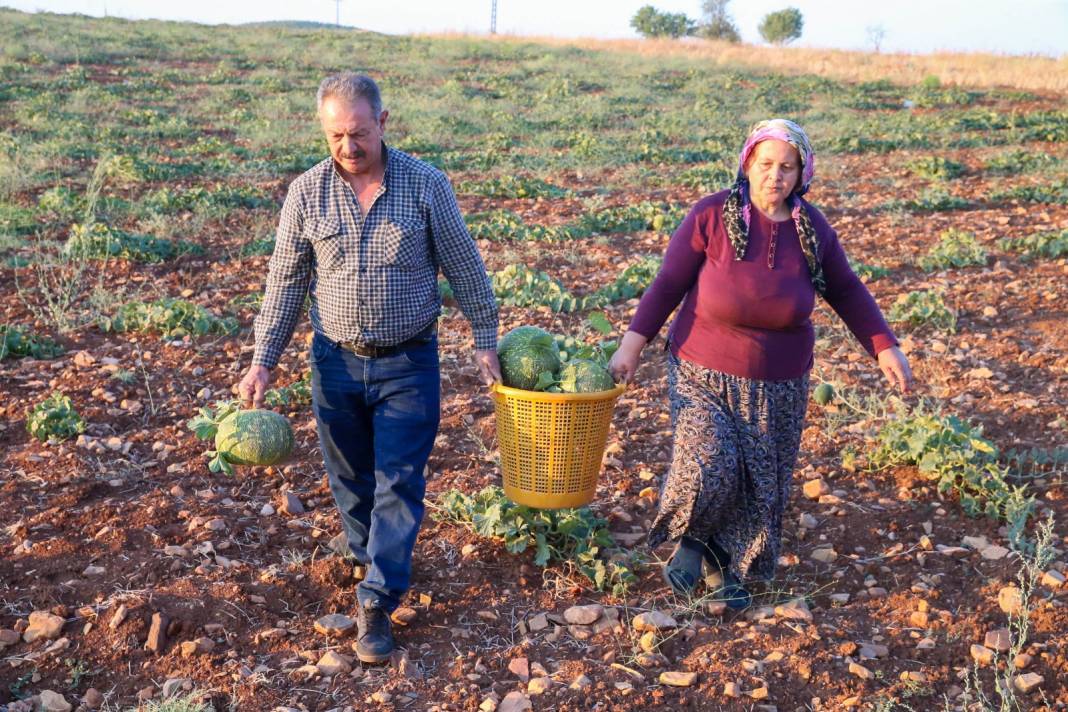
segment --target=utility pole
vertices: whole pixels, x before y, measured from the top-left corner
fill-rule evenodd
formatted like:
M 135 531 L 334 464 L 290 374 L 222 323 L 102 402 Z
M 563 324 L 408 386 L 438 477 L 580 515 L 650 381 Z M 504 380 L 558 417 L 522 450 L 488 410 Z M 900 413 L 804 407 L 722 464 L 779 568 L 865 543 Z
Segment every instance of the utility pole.
M 335 22 L 336 26 L 340 28 L 340 5 L 343 0 L 335 0 L 336 12 Z
M 490 35 L 496 34 L 497 20 L 497 12 L 498 0 L 492 0 L 491 18 L 490 27 Z

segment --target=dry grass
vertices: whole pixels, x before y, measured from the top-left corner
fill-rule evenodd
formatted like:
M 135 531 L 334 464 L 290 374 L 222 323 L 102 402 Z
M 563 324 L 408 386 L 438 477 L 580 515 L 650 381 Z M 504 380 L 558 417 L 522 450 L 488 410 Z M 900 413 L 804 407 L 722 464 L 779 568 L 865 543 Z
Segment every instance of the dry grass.
M 1068 53 L 1059 57 L 1006 55 L 983 53 L 936 53 L 930 54 L 880 53 L 846 50 L 798 48 L 781 48 L 690 39 L 613 40 L 502 36 L 491 38 L 506 42 L 518 40 L 654 56 L 673 55 L 710 60 L 718 65 L 741 66 L 785 74 L 813 74 L 846 81 L 870 81 L 886 79 L 899 84 L 916 84 L 929 75 L 935 75 L 945 84 L 972 87 L 1008 87 L 1038 91 L 1068 92 Z

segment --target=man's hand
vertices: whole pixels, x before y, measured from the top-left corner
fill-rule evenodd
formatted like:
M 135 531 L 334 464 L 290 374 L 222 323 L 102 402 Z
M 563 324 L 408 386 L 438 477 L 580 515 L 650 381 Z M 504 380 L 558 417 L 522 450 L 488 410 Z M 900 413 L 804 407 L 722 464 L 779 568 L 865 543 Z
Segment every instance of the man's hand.
M 251 365 L 239 384 L 238 391 L 243 403 L 243 407 L 248 408 L 250 405 L 255 408 L 259 408 L 263 406 L 265 392 L 270 381 L 270 371 L 262 365 Z
M 492 349 L 485 350 L 476 350 L 475 355 L 475 361 L 478 367 L 481 379 L 486 386 L 490 386 L 496 383 L 502 383 L 502 377 L 499 362 L 496 350 Z
M 912 384 L 913 376 L 907 359 L 899 347 L 895 346 L 880 351 L 877 356 L 878 365 L 891 385 L 896 387 L 903 392 L 908 392 Z

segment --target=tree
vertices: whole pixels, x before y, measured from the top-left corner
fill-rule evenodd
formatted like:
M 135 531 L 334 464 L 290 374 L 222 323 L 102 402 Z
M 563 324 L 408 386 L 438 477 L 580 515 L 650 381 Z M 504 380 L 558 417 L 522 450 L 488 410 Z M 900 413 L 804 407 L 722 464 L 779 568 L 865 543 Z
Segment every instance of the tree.
M 697 27 L 697 34 L 708 39 L 717 39 L 736 43 L 741 41 L 740 33 L 732 18 L 727 11 L 727 6 L 731 0 L 703 0 L 701 7 L 704 22 Z
M 631 21 L 631 26 L 640 34 L 645 37 L 669 37 L 676 38 L 691 35 L 696 31 L 696 23 L 683 13 L 675 13 L 661 12 L 649 4 L 639 9 Z
M 886 36 L 887 31 L 881 24 L 868 26 L 866 29 L 866 34 L 869 41 L 873 46 L 875 53 L 879 53 L 881 48 L 882 43 Z
M 760 35 L 769 43 L 780 45 L 784 45 L 802 36 L 803 20 L 800 10 L 791 7 L 780 11 L 770 13 L 764 17 L 758 28 Z

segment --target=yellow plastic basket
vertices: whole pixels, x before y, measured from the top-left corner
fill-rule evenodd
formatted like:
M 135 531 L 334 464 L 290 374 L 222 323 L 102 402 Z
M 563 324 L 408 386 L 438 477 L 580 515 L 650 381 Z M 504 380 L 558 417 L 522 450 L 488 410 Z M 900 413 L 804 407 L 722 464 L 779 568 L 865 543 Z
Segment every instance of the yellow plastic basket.
M 621 385 L 609 391 L 577 394 L 534 392 L 497 385 L 492 388 L 505 494 L 516 503 L 542 509 L 574 508 L 588 503 L 594 498 L 615 401 L 626 388 Z

